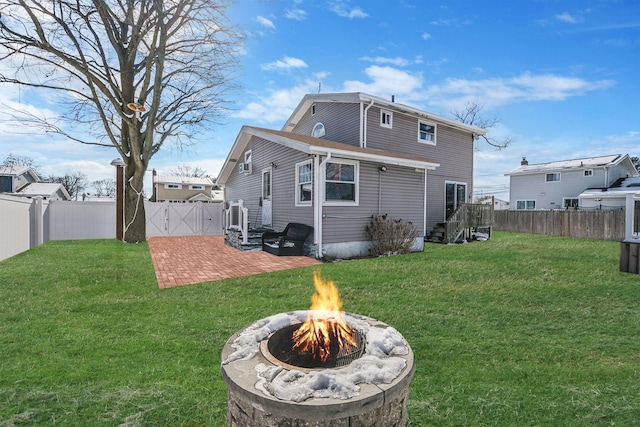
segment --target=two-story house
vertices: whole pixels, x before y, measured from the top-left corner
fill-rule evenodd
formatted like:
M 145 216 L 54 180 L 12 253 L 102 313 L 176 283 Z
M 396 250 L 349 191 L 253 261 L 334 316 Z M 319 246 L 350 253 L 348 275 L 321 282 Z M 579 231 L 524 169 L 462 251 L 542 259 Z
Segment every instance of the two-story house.
M 440 117 L 416 108 L 362 93 L 306 94 L 280 131 L 244 126 L 237 137 L 219 175 L 218 182 L 224 189 L 226 202 L 230 205 L 241 200 L 252 225 L 282 230 L 289 222 L 305 223 L 315 229 L 312 237 L 316 257 L 348 258 L 367 254 L 370 243 L 365 236 L 365 227 L 375 215 L 386 215 L 411 222 L 420 233 L 413 246 L 416 251 L 423 250 L 425 237 L 430 229 L 450 216 L 459 206 L 472 200 L 474 138 L 485 133 L 483 129 Z M 230 225 L 237 225 L 233 218 Z
M 44 183 L 33 169 L 27 166 L 8 166 L 6 167 L 0 167 L 0 192 L 14 196 L 30 198 L 37 197 L 41 197 L 46 200 L 71 200 L 71 197 L 65 187 L 59 183 Z
M 158 175 L 154 168 L 152 175 L 153 179 L 152 196 L 150 201 L 159 202 L 182 203 L 188 203 L 201 202 L 208 203 L 214 201 L 213 192 L 214 184 L 211 178 L 207 177 L 193 177 L 169 175 Z
M 529 164 L 527 160 L 523 159 L 520 166 L 505 175 L 510 177 L 510 209 L 560 209 L 580 207 L 580 194 L 589 189 L 610 187 L 620 180 L 628 177 L 639 176 L 628 155 L 615 154 L 611 155 L 535 164 Z

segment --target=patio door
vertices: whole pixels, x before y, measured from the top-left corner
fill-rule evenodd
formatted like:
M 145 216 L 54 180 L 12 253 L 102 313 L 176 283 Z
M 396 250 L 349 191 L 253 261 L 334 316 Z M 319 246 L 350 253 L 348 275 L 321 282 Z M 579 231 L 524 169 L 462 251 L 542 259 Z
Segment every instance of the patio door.
M 272 226 L 272 168 L 262 170 L 262 194 L 261 198 L 262 202 L 262 216 L 261 220 L 262 226 Z
M 445 184 L 446 201 L 445 202 L 445 219 L 449 218 L 450 215 L 453 214 L 460 205 L 466 202 L 467 192 L 467 183 L 447 182 Z

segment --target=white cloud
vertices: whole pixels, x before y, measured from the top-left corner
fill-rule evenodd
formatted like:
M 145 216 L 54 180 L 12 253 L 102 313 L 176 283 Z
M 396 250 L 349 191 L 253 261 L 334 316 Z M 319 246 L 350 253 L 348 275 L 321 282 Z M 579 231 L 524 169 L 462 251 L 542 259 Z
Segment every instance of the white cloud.
M 421 36 L 423 40 L 428 40 L 432 38 L 431 34 L 427 32 L 424 32 Z
M 377 63 L 384 64 L 391 64 L 397 66 L 401 66 L 399 67 L 410 65 L 410 61 L 406 59 L 401 57 L 391 58 L 382 57 L 378 56 L 379 57 L 372 57 L 366 56 L 360 58 L 360 60 Z
M 566 12 L 563 13 L 555 15 L 555 19 L 562 22 L 573 24 L 580 22 L 581 20 L 577 18 Z
M 269 63 L 261 65 L 262 69 L 267 71 L 282 70 L 290 71 L 291 69 L 298 68 L 305 68 L 309 66 L 301 59 L 286 56 L 282 59 Z
M 411 94 L 421 88 L 423 78 L 420 73 L 413 74 L 409 72 L 390 67 L 383 67 L 375 65 L 365 68 L 365 73 L 372 82 L 367 83 L 354 80 L 345 81 L 343 85 L 346 92 L 364 92 L 383 97 L 389 97 L 392 95 L 405 95 L 412 96 Z
M 527 72 L 519 76 L 508 78 L 497 78 L 477 80 L 450 78 L 439 84 L 433 85 L 426 89 L 426 97 L 431 105 L 436 105 L 447 108 L 449 110 L 459 108 L 469 101 L 480 100 L 488 108 L 524 101 L 562 101 L 570 97 L 582 95 L 592 91 L 609 88 L 616 83 L 611 80 L 589 81 L 581 78 L 561 76 L 551 74 L 537 75 Z
M 289 19 L 297 20 L 298 21 L 302 21 L 306 19 L 307 17 L 307 13 L 305 10 L 299 9 L 290 9 L 286 11 L 285 17 Z
M 261 16 L 257 16 L 256 19 L 256 21 L 266 28 L 273 29 L 275 30 L 276 28 L 273 22 L 269 19 L 265 17 Z
M 251 120 L 261 124 L 280 122 L 284 123 L 289 117 L 302 98 L 309 93 L 316 93 L 318 89 L 318 82 L 309 80 L 290 88 L 269 91 L 268 96 L 264 97 L 259 97 L 259 102 L 252 102 L 248 104 L 241 110 L 234 114 L 233 117 Z
M 363 11 L 360 7 L 351 7 L 348 0 L 346 1 L 335 1 L 331 6 L 331 10 L 339 16 L 344 17 L 351 19 L 358 18 L 365 18 L 369 16 L 368 14 Z

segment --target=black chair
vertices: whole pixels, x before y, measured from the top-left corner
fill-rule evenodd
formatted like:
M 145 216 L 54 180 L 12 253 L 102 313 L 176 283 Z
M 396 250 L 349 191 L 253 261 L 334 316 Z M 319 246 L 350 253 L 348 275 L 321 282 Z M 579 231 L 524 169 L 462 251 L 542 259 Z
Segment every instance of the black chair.
M 263 251 L 280 256 L 298 256 L 303 255 L 305 241 L 313 231 L 313 227 L 304 224 L 296 223 L 289 223 L 282 232 L 269 231 L 262 234 L 262 247 Z

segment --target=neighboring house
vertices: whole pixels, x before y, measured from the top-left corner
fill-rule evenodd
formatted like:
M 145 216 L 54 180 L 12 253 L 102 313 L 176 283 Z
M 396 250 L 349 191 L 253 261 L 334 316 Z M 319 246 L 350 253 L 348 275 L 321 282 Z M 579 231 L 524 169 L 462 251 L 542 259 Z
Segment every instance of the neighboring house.
M 636 176 L 628 178 L 621 178 L 607 188 L 602 188 L 588 189 L 578 195 L 580 208 L 589 209 L 612 209 L 625 208 L 627 194 L 633 194 L 640 197 L 640 176 Z
M 224 189 L 226 202 L 232 205 L 242 200 L 252 227 L 282 230 L 290 222 L 300 222 L 314 227 L 313 242 L 316 257 L 348 258 L 368 254 L 369 245 L 364 230 L 374 214 L 383 214 L 412 222 L 420 234 L 414 243 L 414 250 L 423 250 L 425 237 L 431 228 L 444 221 L 462 204 L 472 201 L 474 138 L 486 132 L 482 129 L 437 116 L 418 109 L 362 93 L 309 94 L 304 97 L 280 131 L 247 126 L 242 127 L 224 164 L 217 181 Z M 240 225 L 233 218 L 230 225 Z
M 492 196 L 493 197 L 489 198 L 483 200 L 477 203 L 488 205 L 493 205 L 494 210 L 508 210 L 509 208 L 509 202 Z
M 510 177 L 510 209 L 555 209 L 576 208 L 580 207 L 580 196 L 586 189 L 601 188 L 607 188 L 623 178 L 639 176 L 628 155 L 615 154 L 613 155 L 536 164 L 529 164 L 527 160 L 523 158 L 520 166 L 505 175 Z
M 156 202 L 187 203 L 201 202 L 208 203 L 214 200 L 212 191 L 214 186 L 212 179 L 207 177 L 194 177 L 163 175 L 157 175 L 155 168 L 153 171 L 153 192 L 151 200 Z
M 16 196 L 30 198 L 37 197 L 41 197 L 46 200 L 71 200 L 71 197 L 65 187 L 59 183 L 43 183 L 37 174 L 30 167 L 22 166 L 15 166 L 11 167 L 0 167 L 0 192 Z

